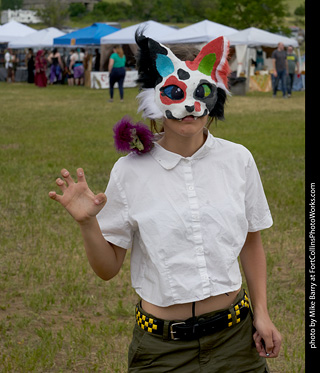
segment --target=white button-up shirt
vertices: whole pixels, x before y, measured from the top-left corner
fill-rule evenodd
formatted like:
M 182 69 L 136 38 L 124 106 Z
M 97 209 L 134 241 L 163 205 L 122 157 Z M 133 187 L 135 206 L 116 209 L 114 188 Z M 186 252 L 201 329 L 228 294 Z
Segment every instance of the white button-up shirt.
M 125 249 L 131 249 L 131 273 L 132 285 L 141 298 L 157 306 L 165 306 L 202 300 L 208 297 L 236 290 L 241 286 L 242 280 L 237 258 L 243 246 L 248 232 L 253 232 L 272 226 L 272 219 L 256 165 L 250 152 L 241 145 L 217 138 L 208 133 L 205 143 L 193 156 L 186 158 L 166 150 L 156 143 L 152 151 L 143 155 L 130 154 L 119 159 L 113 167 L 106 191 L 107 203 L 97 217 L 104 238 L 110 242 Z

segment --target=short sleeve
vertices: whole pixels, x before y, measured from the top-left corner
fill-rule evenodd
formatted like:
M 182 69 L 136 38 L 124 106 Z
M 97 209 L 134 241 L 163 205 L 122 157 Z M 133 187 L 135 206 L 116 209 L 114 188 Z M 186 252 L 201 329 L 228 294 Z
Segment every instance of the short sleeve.
M 248 223 L 248 232 L 254 232 L 271 227 L 273 223 L 272 217 L 264 191 L 260 176 L 255 162 L 251 155 L 247 170 L 246 189 L 245 200 L 246 216 Z
M 125 193 L 118 180 L 114 168 L 111 173 L 109 182 L 105 192 L 107 199 L 107 203 L 99 213 L 97 218 L 103 237 L 109 242 L 125 249 L 129 249 L 132 247 L 133 231 L 129 222 L 127 201 Z

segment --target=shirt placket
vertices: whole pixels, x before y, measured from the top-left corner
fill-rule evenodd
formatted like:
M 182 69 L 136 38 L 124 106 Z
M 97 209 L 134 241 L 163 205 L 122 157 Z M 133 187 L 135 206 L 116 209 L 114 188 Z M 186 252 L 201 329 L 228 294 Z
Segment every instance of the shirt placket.
M 194 180 L 192 170 L 192 160 L 184 160 L 183 165 L 186 187 L 190 211 L 191 219 L 191 224 L 193 236 L 194 248 L 196 254 L 197 262 L 197 266 L 202 283 L 203 295 L 208 297 L 210 294 L 210 286 L 206 263 L 204 254 L 204 250 L 203 239 L 201 231 L 200 216 L 199 205 L 197 196 L 195 188 Z

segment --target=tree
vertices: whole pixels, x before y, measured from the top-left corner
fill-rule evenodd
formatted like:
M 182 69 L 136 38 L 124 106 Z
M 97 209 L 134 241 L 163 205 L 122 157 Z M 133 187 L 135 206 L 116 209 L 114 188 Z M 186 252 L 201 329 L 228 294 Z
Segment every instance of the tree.
M 305 14 L 305 2 L 299 6 L 295 9 L 294 14 L 297 16 L 303 16 L 304 18 Z
M 131 18 L 131 6 L 123 2 L 110 3 L 106 2 L 100 2 L 95 4 L 92 12 L 91 13 L 91 17 L 98 21 L 106 20 L 113 21 L 125 20 Z
M 3 10 L 11 9 L 12 10 L 17 9 L 21 9 L 21 8 L 23 4 L 23 0 L 2 0 L 2 2 L 0 1 L 1 6 L 0 9 Z
M 215 21 L 241 30 L 250 27 L 254 27 L 264 29 L 273 32 L 277 32 L 281 31 L 288 34 L 288 30 L 284 25 L 284 18 L 287 12 L 286 6 L 284 0 L 219 0 L 218 10 L 216 14 Z
M 305 27 L 305 1 L 304 3 L 300 5 L 300 6 L 296 8 L 294 12 L 295 18 L 295 23 L 303 27 Z
M 134 0 L 136 1 L 132 1 L 132 7 L 131 5 L 133 19 L 146 21 L 151 19 L 151 15 L 153 10 L 155 7 L 156 0 Z
M 87 12 L 85 5 L 81 3 L 70 3 L 69 6 L 68 10 L 70 17 L 83 17 Z
M 54 27 L 61 28 L 65 23 L 65 22 L 68 18 L 69 13 L 68 12 L 68 6 L 61 0 L 47 0 L 43 9 L 39 9 L 37 13 L 40 18 L 42 19 L 43 23 L 49 27 Z

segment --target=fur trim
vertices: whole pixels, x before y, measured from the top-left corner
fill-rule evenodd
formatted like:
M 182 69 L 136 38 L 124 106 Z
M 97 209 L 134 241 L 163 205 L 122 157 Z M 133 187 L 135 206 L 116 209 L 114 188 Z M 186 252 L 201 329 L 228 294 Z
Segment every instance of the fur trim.
M 218 82 L 217 86 L 220 87 L 225 90 L 227 94 L 230 94 L 228 90 L 228 77 L 231 71 L 230 68 L 228 61 L 229 51 L 229 47 L 230 43 L 228 39 L 224 37 L 223 38 L 223 50 L 221 59 L 219 64 L 216 70 L 216 74 Z
M 224 107 L 227 95 L 225 89 L 223 88 L 217 88 L 217 101 L 213 109 L 208 115 L 219 120 L 224 120 Z
M 136 96 L 139 101 L 138 113 L 142 111 L 142 115 L 144 118 L 155 119 L 159 119 L 163 117 L 163 114 L 155 102 L 155 89 L 153 88 L 146 88 L 141 90 L 141 92 Z

